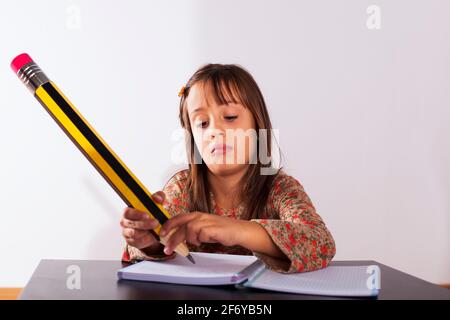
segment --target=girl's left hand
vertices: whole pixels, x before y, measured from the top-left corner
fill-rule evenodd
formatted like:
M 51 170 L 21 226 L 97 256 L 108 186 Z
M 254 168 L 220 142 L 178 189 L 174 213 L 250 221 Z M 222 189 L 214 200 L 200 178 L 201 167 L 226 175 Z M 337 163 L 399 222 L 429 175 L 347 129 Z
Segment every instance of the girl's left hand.
M 202 243 L 220 243 L 225 246 L 230 246 L 239 245 L 245 230 L 245 221 L 226 217 L 219 216 L 212 214 L 195 211 L 188 214 L 180 214 L 173 217 L 163 224 L 161 229 L 160 236 L 168 235 L 173 229 L 177 229 L 170 237 L 165 247 L 164 252 L 169 256 L 180 242 L 185 241 L 193 245 L 199 246 Z

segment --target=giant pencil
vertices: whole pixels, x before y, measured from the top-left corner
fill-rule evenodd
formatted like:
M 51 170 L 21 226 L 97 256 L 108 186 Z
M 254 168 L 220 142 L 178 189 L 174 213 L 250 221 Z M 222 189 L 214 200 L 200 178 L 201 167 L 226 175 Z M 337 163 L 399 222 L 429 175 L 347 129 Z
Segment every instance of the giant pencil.
M 150 193 L 144 186 L 125 165 L 57 87 L 53 82 L 49 80 L 36 63 L 32 60 L 28 54 L 24 53 L 17 56 L 11 63 L 11 68 L 28 88 L 61 128 L 97 170 L 106 180 L 128 206 L 148 213 L 150 217 L 157 219 L 162 226 L 171 216 L 163 206 L 153 201 Z M 186 257 L 192 262 L 194 261 L 186 245 L 182 242 L 174 251 Z M 161 243 L 165 244 L 169 236 L 159 238 Z M 159 237 L 160 226 L 152 232 Z

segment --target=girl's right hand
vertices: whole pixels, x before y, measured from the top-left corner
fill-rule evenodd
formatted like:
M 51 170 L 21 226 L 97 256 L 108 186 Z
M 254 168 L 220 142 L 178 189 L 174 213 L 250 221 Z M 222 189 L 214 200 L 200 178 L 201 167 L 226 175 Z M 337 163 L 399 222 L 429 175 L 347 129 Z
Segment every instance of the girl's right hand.
M 125 239 L 127 244 L 139 249 L 148 249 L 152 248 L 156 249 L 161 247 L 161 244 L 155 238 L 150 231 L 158 227 L 160 223 L 155 219 L 151 218 L 146 212 L 140 211 L 130 207 L 126 207 L 124 211 L 120 224 L 122 228 L 122 234 Z M 152 198 L 156 203 L 162 204 L 165 198 L 164 192 L 160 191 L 152 194 Z

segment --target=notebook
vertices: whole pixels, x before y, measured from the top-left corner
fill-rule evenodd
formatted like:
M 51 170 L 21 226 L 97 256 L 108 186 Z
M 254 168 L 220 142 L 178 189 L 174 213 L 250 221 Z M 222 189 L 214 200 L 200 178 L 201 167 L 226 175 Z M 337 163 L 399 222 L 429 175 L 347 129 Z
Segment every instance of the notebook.
M 366 297 L 379 295 L 379 286 L 371 285 L 379 282 L 380 272 L 368 273 L 370 269 L 378 268 L 378 266 L 331 266 L 317 271 L 289 274 L 285 274 L 272 271 L 265 267 L 264 263 L 254 256 L 190 252 L 197 263 L 193 264 L 184 257 L 178 254 L 174 259 L 162 261 L 143 261 L 120 269 L 117 273 L 119 279 L 191 285 L 232 285 L 291 293 L 314 295 Z

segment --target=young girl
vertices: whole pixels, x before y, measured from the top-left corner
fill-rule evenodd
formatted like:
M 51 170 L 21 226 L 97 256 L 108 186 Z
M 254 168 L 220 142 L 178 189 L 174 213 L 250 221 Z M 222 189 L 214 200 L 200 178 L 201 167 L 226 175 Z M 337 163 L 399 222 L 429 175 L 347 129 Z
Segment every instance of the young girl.
M 127 243 L 122 260 L 130 262 L 167 259 L 175 255 L 174 248 L 185 240 L 190 251 L 254 255 L 260 259 L 272 270 L 285 273 L 310 271 L 326 267 L 335 255 L 335 244 L 332 236 L 299 182 L 281 169 L 270 171 L 272 162 L 254 158 L 263 148 L 270 159 L 271 123 L 263 97 L 254 79 L 247 71 L 236 65 L 209 64 L 199 69 L 181 90 L 180 115 L 181 126 L 186 130 L 186 145 L 189 161 L 189 169 L 183 170 L 172 176 L 161 191 L 153 194 L 153 199 L 162 204 L 172 216 L 162 227 L 161 236 L 175 230 L 166 246 L 162 246 L 148 231 L 158 226 L 158 221 L 150 218 L 146 213 L 130 208 L 125 209 L 121 223 L 124 237 Z M 238 146 L 235 132 L 253 132 L 257 134 L 244 135 L 245 144 Z

